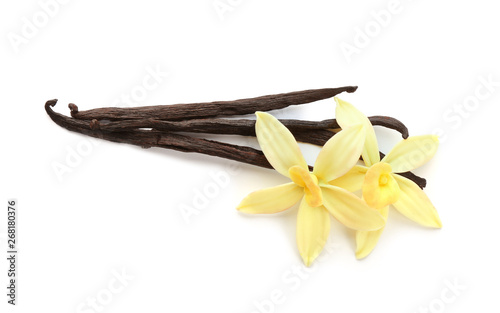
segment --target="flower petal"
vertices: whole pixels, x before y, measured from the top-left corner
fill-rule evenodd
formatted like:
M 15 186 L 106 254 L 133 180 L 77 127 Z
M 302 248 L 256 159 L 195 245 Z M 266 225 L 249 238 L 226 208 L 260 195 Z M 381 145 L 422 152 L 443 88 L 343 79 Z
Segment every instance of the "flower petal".
M 322 185 L 323 199 L 323 204 L 332 215 L 343 224 L 348 227 L 357 230 L 371 231 L 379 229 L 385 225 L 385 220 L 378 211 L 369 207 L 364 201 L 353 194 L 339 187 L 333 186 Z
M 262 112 L 256 112 L 257 120 L 255 125 L 256 135 L 260 146 L 267 159 L 274 169 L 283 175 L 289 177 L 288 169 L 294 166 L 299 166 L 308 170 L 308 166 L 295 139 L 289 130 L 274 117 L 268 113 Z
M 313 172 L 320 181 L 327 182 L 335 179 L 347 173 L 357 162 L 361 153 L 365 136 L 365 129 L 363 125 L 359 124 L 339 132 L 329 139 L 320 152 L 315 163 Z
M 353 192 L 361 189 L 365 178 L 366 173 L 368 169 L 367 167 L 363 166 L 356 165 L 348 172 L 344 175 L 334 180 L 329 182 L 329 184 L 342 188 L 351 192 Z
M 424 226 L 436 228 L 441 228 L 442 224 L 438 214 L 435 208 L 425 193 L 412 181 L 400 175 L 394 174 L 394 177 L 398 183 L 401 190 L 401 192 L 399 200 L 393 204 L 397 210 L 408 218 Z
M 421 136 L 413 136 L 401 141 L 386 155 L 382 161 L 391 165 L 393 172 L 398 173 L 407 172 L 419 167 L 429 161 L 437 151 L 439 144 L 439 140 L 437 136 L 433 135 L 425 135 Z
M 356 243 L 357 247 L 356 252 L 356 259 L 362 259 L 369 255 L 376 245 L 385 227 L 382 227 L 381 229 L 373 231 L 356 231 Z M 379 211 L 386 220 L 388 216 L 388 206 Z
M 322 250 L 330 233 L 330 217 L 327 210 L 323 206 L 315 207 L 310 207 L 305 199 L 303 199 L 299 208 L 297 219 L 297 232 L 296 236 L 299 252 L 306 266 L 310 266 L 313 261 L 315 260 Z
M 363 198 L 370 207 L 377 209 L 381 209 L 395 202 L 399 199 L 400 189 L 396 181 L 393 176 L 391 167 L 388 163 L 380 162 L 369 168 L 366 174 L 362 189 Z
M 283 211 L 289 208 L 298 202 L 304 195 L 304 189 L 292 182 L 289 183 L 253 192 L 243 199 L 241 203 L 238 205 L 237 210 L 247 213 L 256 214 L 269 214 Z
M 378 145 L 374 129 L 368 118 L 360 111 L 351 104 L 336 97 L 334 98 L 337 104 L 336 111 L 336 119 L 339 125 L 344 129 L 360 123 L 364 125 L 366 129 L 366 136 L 362 154 L 362 156 L 366 166 L 370 166 L 380 161 L 380 157 Z

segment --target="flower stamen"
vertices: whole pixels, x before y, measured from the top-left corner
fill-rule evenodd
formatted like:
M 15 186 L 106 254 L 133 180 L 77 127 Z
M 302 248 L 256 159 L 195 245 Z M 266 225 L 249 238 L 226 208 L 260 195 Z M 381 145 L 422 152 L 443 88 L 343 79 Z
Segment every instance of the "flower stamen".
M 304 187 L 305 194 L 306 200 L 309 206 L 314 207 L 322 206 L 323 202 L 321 190 L 318 184 L 318 180 L 316 176 L 303 168 L 299 166 L 294 166 L 289 169 L 290 178 L 293 182 L 299 186 Z
M 379 179 L 379 185 L 382 186 L 386 186 L 389 181 L 389 175 L 387 174 L 382 174 Z
M 363 197 L 368 205 L 377 209 L 382 209 L 388 205 L 396 202 L 399 198 L 400 190 L 397 183 L 392 175 L 392 169 L 390 165 L 382 161 L 371 166 L 366 173 L 363 186 Z

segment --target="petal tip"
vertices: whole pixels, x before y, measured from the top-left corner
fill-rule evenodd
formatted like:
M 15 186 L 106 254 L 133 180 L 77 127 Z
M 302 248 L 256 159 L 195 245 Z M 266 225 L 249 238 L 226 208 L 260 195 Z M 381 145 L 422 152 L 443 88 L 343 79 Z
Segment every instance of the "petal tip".
M 435 224 L 436 225 L 433 225 L 434 228 L 441 229 L 442 227 L 443 226 L 441 221 L 439 217 L 438 216 Z
M 236 210 L 243 213 L 247 213 L 245 209 L 245 206 L 240 204 L 240 206 L 239 204 L 236 208 Z
M 356 258 L 357 260 L 361 260 L 365 258 L 369 255 L 369 252 L 368 252 L 361 250 L 357 250 L 355 253 Z
M 377 231 L 385 227 L 387 222 L 387 220 L 379 211 L 372 208 L 371 209 L 377 212 L 376 219 L 374 216 L 371 227 L 369 227 L 369 229 L 364 230 L 367 231 Z
M 337 105 L 340 105 L 338 106 L 349 104 L 349 103 L 337 97 L 334 97 L 334 99 Z
M 435 135 L 431 135 L 433 136 L 431 137 L 435 143 L 439 144 L 439 136 Z
M 255 114 L 257 117 L 258 118 L 264 118 L 269 115 L 268 113 L 261 111 L 256 111 Z
M 314 258 L 310 256 L 301 256 L 304 264 L 306 267 L 310 267 L 312 264 L 314 260 Z

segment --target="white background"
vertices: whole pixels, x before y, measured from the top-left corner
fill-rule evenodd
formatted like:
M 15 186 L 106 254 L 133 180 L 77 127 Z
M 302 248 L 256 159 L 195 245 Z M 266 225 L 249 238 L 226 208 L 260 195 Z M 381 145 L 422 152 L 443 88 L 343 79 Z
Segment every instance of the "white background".
M 61 1 L 43 10 L 44 1 L 3 2 L 0 6 L 1 34 L 0 46 L 1 134 L 1 257 L 1 312 L 257 312 L 321 312 L 499 312 L 500 279 L 498 245 L 499 232 L 497 119 L 499 114 L 500 55 L 498 6 L 488 0 L 460 1 L 402 0 L 394 5 L 388 0 L 366 1 L 212 1 Z M 65 130 L 52 123 L 42 108 L 47 99 L 59 98 L 55 111 L 68 114 L 67 103 L 74 102 L 82 109 L 116 105 L 129 106 L 121 99 L 127 95 L 138 105 L 148 105 L 235 99 L 289 91 L 358 84 L 358 92 L 341 96 L 369 115 L 391 115 L 407 124 L 412 135 L 440 132 L 442 145 L 433 160 L 415 172 L 429 179 L 426 191 L 438 210 L 444 225 L 441 230 L 424 229 L 391 210 L 387 228 L 374 252 L 362 262 L 354 259 L 354 233 L 334 221 L 329 242 L 321 260 L 306 273 L 295 245 L 296 208 L 275 216 L 245 216 L 234 209 L 249 192 L 287 181 L 276 172 L 212 157 L 96 141 Z M 19 200 L 18 307 L 7 306 L 5 245 L 6 199 L 13 197 Z M 276 116 L 315 120 L 334 117 L 334 101 L 329 100 L 276 112 Z M 212 193 L 195 216 L 185 217 L 180 208 L 193 207 L 193 197 L 212 188 Z M 394 131 L 377 128 L 382 152 L 387 152 L 400 138 Z M 160 72 L 155 85 L 142 94 L 142 83 L 155 70 Z M 216 188 L 214 175 L 227 175 L 231 183 Z M 226 137 L 218 139 L 255 146 L 255 140 Z M 308 160 L 312 164 L 319 149 L 303 146 Z M 228 4 L 232 10 L 218 12 L 213 4 Z M 489 79 L 497 83 L 489 92 L 481 81 Z M 341 49 L 349 44 L 355 49 L 349 57 Z M 115 279 L 125 272 L 125 282 Z M 69 171 L 57 174 L 62 165 Z

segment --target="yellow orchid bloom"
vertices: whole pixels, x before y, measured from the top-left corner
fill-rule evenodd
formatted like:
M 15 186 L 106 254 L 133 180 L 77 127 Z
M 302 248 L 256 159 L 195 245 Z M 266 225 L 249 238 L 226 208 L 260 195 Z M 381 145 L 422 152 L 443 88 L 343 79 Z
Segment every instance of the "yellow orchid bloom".
M 335 97 L 337 103 L 336 112 L 336 119 L 342 129 L 347 128 L 360 123 L 364 125 L 367 133 L 362 153 L 363 160 L 366 166 L 357 165 L 344 176 L 330 182 L 333 185 L 341 187 L 353 192 L 362 189 L 363 198 L 369 206 L 378 210 L 387 219 L 389 206 L 393 205 L 398 211 L 408 218 L 424 226 L 435 228 L 441 228 L 442 224 L 437 212 L 429 199 L 416 183 L 396 173 L 407 172 L 419 167 L 431 159 L 436 152 L 439 144 L 438 137 L 433 135 L 413 136 L 401 141 L 381 160 L 374 130 L 368 118 L 351 104 Z M 366 257 L 374 248 L 384 228 L 374 231 L 357 231 L 356 240 L 357 245 L 356 256 L 359 259 Z
M 306 266 L 310 265 L 321 252 L 330 232 L 330 220 L 329 213 L 346 226 L 356 230 L 371 231 L 379 229 L 385 225 L 385 220 L 377 210 L 371 208 L 357 196 L 339 187 L 328 184 L 328 182 L 340 177 L 349 171 L 356 163 L 361 153 L 365 139 L 365 127 L 361 125 L 355 125 L 339 132 L 326 143 L 320 152 L 314 165 L 314 169 L 311 173 L 294 137 L 288 129 L 270 114 L 262 112 L 256 112 L 256 135 L 260 146 L 267 159 L 276 171 L 291 179 L 290 183 L 254 192 L 244 198 L 237 208 L 241 212 L 256 214 L 265 214 L 281 212 L 300 202 L 297 220 L 297 231 L 296 236 L 299 252 Z

